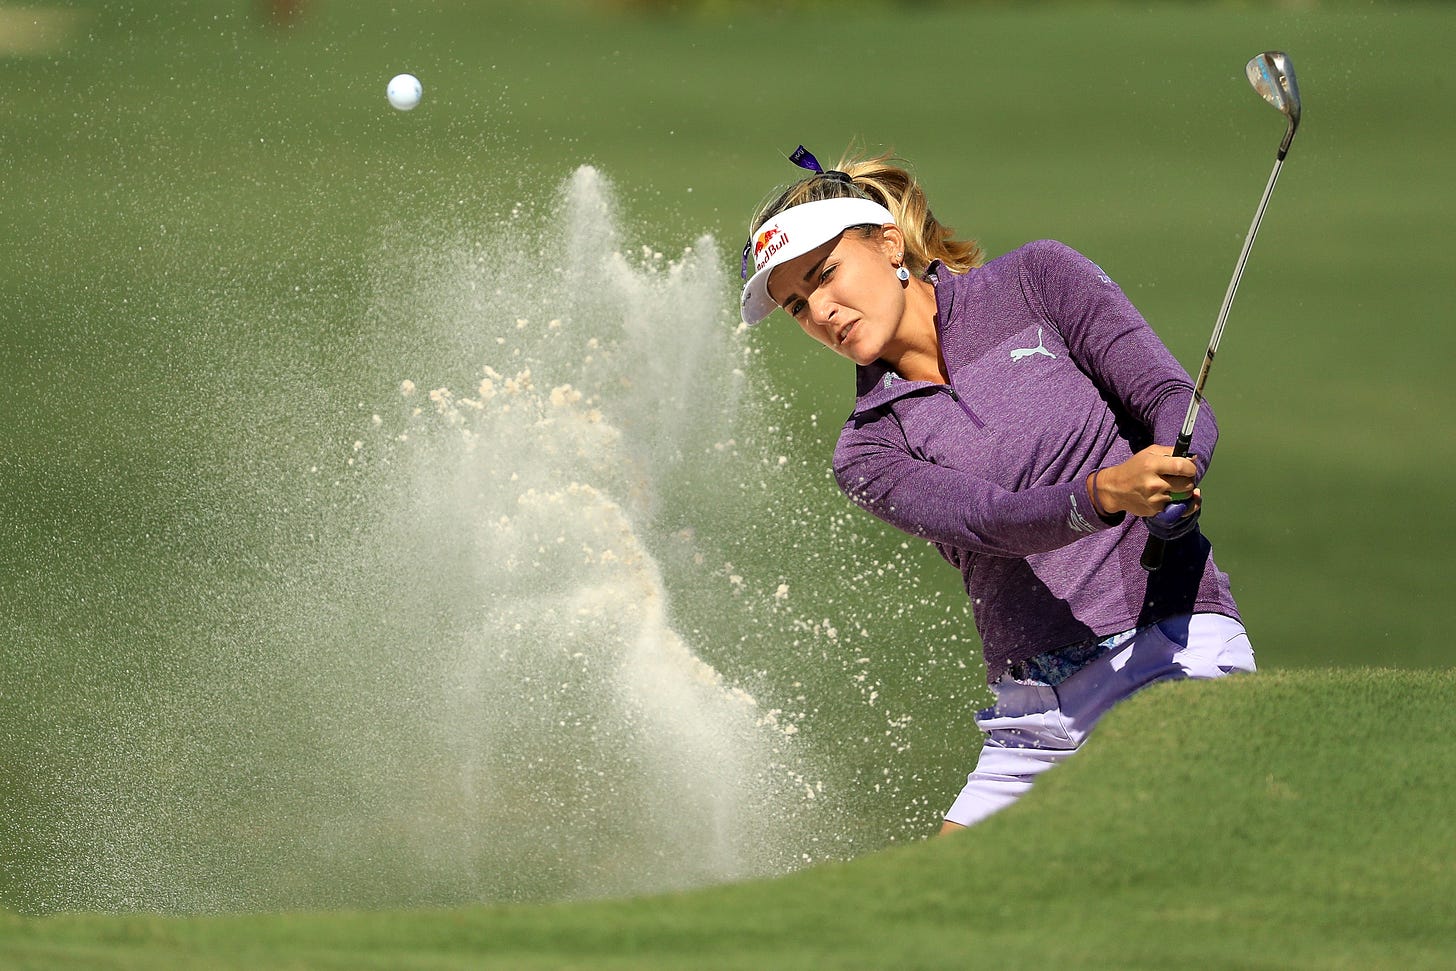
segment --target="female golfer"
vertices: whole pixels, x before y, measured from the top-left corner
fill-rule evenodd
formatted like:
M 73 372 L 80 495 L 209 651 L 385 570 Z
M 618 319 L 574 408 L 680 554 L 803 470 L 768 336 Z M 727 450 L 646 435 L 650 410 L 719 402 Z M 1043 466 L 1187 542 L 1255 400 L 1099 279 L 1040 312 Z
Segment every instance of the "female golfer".
M 1175 678 L 1211 678 L 1254 669 L 1253 653 L 1229 587 L 1197 525 L 1202 494 L 1195 488 L 1212 458 L 1218 430 L 1209 407 L 1201 410 L 1189 458 L 1171 455 L 1193 389 L 1191 380 L 1115 283 L 1090 260 L 1057 241 L 1033 242 L 984 264 L 978 244 L 958 240 L 934 218 L 914 176 L 887 157 L 845 160 L 828 172 L 801 147 L 791 159 L 814 174 L 784 189 L 755 215 L 744 255 L 743 320 L 752 326 L 780 307 L 813 339 L 857 364 L 857 398 L 832 458 L 835 477 L 850 500 L 899 529 L 930 542 L 961 572 L 972 607 L 995 704 L 976 716 L 985 737 L 978 762 L 945 816 L 944 832 L 971 825 L 1019 798 L 1039 774 L 1076 752 L 1102 713 L 1148 683 Z M 1147 573 L 1138 562 L 1149 533 L 1167 540 L 1163 567 Z

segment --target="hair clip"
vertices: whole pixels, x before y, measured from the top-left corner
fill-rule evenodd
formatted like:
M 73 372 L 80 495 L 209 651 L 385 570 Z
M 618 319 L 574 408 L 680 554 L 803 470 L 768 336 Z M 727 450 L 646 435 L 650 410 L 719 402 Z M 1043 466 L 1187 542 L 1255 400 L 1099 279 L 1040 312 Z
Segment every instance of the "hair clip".
M 795 151 L 789 156 L 789 160 L 795 165 L 819 174 L 824 174 L 824 170 L 816 159 L 803 145 L 799 145 Z
M 824 170 L 818 160 L 801 144 L 789 157 L 790 161 L 802 168 L 809 170 L 822 177 L 848 185 L 852 184 L 852 177 L 847 173 L 837 170 Z

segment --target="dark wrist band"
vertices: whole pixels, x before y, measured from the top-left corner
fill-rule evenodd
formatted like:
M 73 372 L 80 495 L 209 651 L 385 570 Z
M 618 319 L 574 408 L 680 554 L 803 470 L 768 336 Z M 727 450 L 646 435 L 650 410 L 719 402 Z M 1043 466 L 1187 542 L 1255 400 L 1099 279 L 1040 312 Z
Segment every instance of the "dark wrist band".
M 1097 493 L 1097 482 L 1102 470 L 1099 468 L 1093 472 L 1089 488 L 1089 497 L 1094 509 L 1099 516 L 1105 519 L 1108 515 L 1102 508 L 1098 500 Z

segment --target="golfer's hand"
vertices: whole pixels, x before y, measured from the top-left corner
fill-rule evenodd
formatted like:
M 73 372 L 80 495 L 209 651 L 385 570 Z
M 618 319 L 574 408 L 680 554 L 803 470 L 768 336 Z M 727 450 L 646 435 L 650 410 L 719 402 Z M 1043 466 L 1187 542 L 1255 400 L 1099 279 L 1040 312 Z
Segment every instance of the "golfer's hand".
M 1191 493 L 1183 517 L 1193 516 L 1201 507 L 1201 492 L 1194 487 L 1198 468 L 1190 457 L 1173 457 L 1171 446 L 1153 445 L 1137 453 L 1123 463 L 1102 469 L 1095 477 L 1097 505 L 1106 513 L 1126 512 L 1136 517 L 1151 517 L 1162 511 L 1169 503 L 1173 494 Z

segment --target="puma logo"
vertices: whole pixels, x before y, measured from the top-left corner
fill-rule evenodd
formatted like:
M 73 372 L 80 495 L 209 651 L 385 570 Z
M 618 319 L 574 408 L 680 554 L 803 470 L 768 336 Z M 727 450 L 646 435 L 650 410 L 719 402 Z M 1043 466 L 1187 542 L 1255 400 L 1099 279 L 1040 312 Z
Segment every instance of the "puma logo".
M 1012 361 L 1019 361 L 1027 357 L 1039 354 L 1055 359 L 1056 355 L 1045 348 L 1042 333 L 1042 328 L 1038 327 L 1038 338 L 1039 342 L 1037 346 L 1029 348 L 1014 349 L 1010 351 L 1010 356 Z

